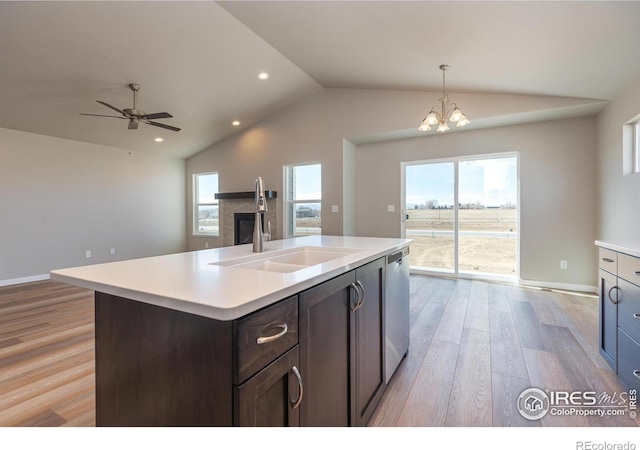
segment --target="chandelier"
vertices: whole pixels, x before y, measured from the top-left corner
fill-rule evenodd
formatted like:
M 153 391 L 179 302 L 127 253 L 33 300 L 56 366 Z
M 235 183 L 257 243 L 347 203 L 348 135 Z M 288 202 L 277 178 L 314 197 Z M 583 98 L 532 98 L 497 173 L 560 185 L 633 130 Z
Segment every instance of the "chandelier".
M 418 129 L 421 131 L 430 131 L 432 126 L 438 125 L 437 132 L 444 132 L 450 129 L 447 122 L 456 123 L 456 127 L 462 127 L 470 123 L 466 116 L 462 112 L 455 103 L 449 103 L 449 100 L 445 85 L 445 71 L 451 68 L 449 65 L 443 64 L 438 67 L 442 70 L 443 85 L 442 90 L 442 97 L 438 99 L 441 104 L 441 111 L 439 114 L 436 110 L 437 106 L 433 106 L 431 110 L 422 121 Z

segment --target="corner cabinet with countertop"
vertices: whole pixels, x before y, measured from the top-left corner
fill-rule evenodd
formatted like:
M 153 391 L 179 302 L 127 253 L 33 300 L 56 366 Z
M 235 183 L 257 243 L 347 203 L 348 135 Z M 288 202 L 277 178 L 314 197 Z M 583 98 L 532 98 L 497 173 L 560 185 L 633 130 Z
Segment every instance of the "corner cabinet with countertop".
M 54 271 L 51 278 L 95 289 L 96 366 L 96 424 L 105 426 L 366 426 L 385 389 L 385 256 L 409 245 L 409 240 L 318 236 L 271 242 L 272 250 L 252 256 L 249 245 Z M 309 265 L 295 268 L 290 261 L 304 261 Z M 274 264 L 255 262 L 267 259 Z
M 640 390 L 640 245 L 622 245 L 601 241 L 596 241 L 599 251 L 599 349 L 602 356 L 618 375 L 619 379 L 626 388 Z

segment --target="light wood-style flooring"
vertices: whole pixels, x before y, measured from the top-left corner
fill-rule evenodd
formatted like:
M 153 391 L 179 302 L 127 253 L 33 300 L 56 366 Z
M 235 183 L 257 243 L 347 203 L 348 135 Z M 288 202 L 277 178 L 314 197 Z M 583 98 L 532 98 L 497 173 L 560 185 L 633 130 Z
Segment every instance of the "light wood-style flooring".
M 95 426 L 94 329 L 93 292 L 57 282 L 45 281 L 0 288 L 0 426 Z
M 628 418 L 546 417 L 536 423 L 523 419 L 515 409 L 515 400 L 523 389 L 531 386 L 552 389 L 622 392 L 613 373 L 597 352 L 597 298 L 527 289 L 480 281 L 455 280 L 414 275 L 411 279 L 411 344 L 409 354 L 399 366 L 369 426 L 638 426 Z M 95 426 L 93 292 L 51 281 L 0 288 L 0 426 Z
M 409 353 L 397 370 L 368 426 L 480 426 L 484 427 L 525 426 L 636 426 L 640 423 L 625 417 L 546 416 L 536 422 L 523 419 L 516 408 L 516 399 L 525 388 L 534 387 L 551 390 L 613 392 L 624 392 L 614 374 L 598 353 L 598 298 L 470 280 L 411 276 L 411 325 Z

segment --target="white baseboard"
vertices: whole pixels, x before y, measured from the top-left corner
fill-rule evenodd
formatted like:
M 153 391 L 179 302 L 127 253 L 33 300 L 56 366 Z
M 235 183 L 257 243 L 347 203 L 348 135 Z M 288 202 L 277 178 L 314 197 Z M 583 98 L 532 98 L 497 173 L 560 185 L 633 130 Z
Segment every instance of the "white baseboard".
M 583 285 L 579 284 L 561 283 L 541 281 L 537 281 L 525 280 L 519 280 L 519 284 L 523 286 L 530 286 L 534 287 L 555 289 L 571 291 L 585 292 L 597 294 L 598 290 L 597 286 Z
M 474 279 L 518 285 L 526 287 L 545 288 L 550 289 L 598 294 L 598 290 L 597 286 L 584 285 L 578 284 L 550 282 L 544 281 L 537 281 L 518 279 L 512 276 L 492 274 L 480 274 L 465 272 L 460 272 L 457 278 L 470 279 Z M 456 278 L 455 274 L 449 271 L 444 270 L 440 271 L 431 269 L 427 270 L 417 267 L 411 267 L 411 274 L 415 274 L 441 277 Z
M 40 275 L 37 275 L 19 278 L 3 280 L 0 280 L 0 287 L 5 286 L 20 284 L 38 281 L 49 280 L 51 276 L 48 274 L 44 274 Z

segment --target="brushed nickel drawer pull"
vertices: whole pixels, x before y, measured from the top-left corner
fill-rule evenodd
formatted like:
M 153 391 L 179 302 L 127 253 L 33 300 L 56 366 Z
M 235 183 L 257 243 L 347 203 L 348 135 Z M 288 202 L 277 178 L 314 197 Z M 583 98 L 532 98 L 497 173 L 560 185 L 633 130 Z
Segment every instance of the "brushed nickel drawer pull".
M 276 324 L 275 326 L 282 329 L 283 330 L 274 335 L 270 336 L 262 337 L 258 337 L 256 341 L 258 345 L 272 342 L 282 337 L 287 333 L 288 329 L 288 327 L 286 323 L 282 324 Z
M 304 392 L 303 383 L 301 375 L 297 367 L 293 365 L 292 370 L 292 371 L 297 380 L 299 387 L 299 395 L 297 400 L 295 401 L 291 401 L 292 409 L 297 409 L 301 403 L 303 398 Z
M 615 289 L 619 291 L 621 289 L 617 286 L 613 286 L 609 289 L 608 293 L 608 297 L 610 301 L 614 304 L 618 304 L 620 300 L 620 298 L 619 298 L 615 301 L 614 301 L 611 296 L 611 292 L 614 288 Z
M 357 280 L 356 283 L 359 287 L 361 291 L 361 300 L 359 303 L 356 307 L 356 309 L 358 309 L 364 304 L 365 300 L 365 290 L 363 284 L 360 282 L 362 281 Z
M 640 370 L 634 370 L 633 375 L 636 377 L 640 379 Z
M 640 320 L 640 313 L 635 313 L 634 312 L 633 317 L 636 319 Z
M 635 271 L 634 274 L 638 276 L 640 276 L 640 271 Z
M 359 305 L 361 296 L 359 288 L 357 284 L 355 283 L 351 283 L 350 287 L 354 290 L 356 294 L 355 303 L 354 305 L 350 307 L 351 311 L 354 312 L 356 311 Z
M 613 263 L 614 261 L 613 259 L 609 258 L 602 258 L 603 261 L 609 263 Z

